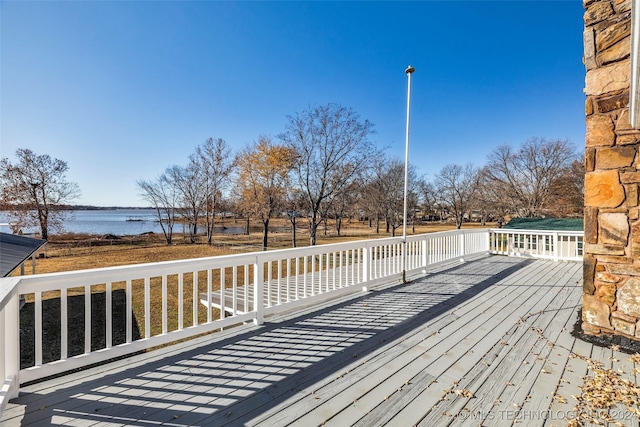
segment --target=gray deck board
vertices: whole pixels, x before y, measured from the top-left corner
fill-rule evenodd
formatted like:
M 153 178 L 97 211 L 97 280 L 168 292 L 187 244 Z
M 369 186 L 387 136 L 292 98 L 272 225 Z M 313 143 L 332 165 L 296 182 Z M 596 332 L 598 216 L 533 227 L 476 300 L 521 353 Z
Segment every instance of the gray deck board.
M 551 403 L 562 374 L 565 362 L 568 358 L 568 352 L 563 354 L 561 349 L 557 349 L 554 355 L 555 342 L 566 323 L 566 318 L 561 323 L 557 321 L 557 310 L 561 308 L 564 300 L 571 305 L 578 304 L 580 300 L 579 295 L 573 294 L 573 298 L 565 293 L 559 293 L 554 300 L 555 304 L 548 306 L 544 313 L 538 316 L 532 324 L 534 328 L 541 328 L 542 336 L 538 335 L 537 331 L 528 330 L 528 335 L 534 338 L 533 346 L 523 355 L 528 364 L 519 364 L 518 371 L 511 380 L 514 385 L 507 388 L 515 388 L 503 394 L 500 398 L 503 402 L 499 408 L 514 411 L 514 419 L 519 419 L 526 422 L 534 418 L 538 418 L 547 411 Z
M 300 425 L 317 424 L 328 420 L 323 414 L 330 413 L 334 414 L 341 412 L 330 421 L 338 425 L 348 425 L 362 416 L 366 411 L 401 387 L 407 388 L 405 382 L 411 380 L 416 370 L 420 370 L 428 357 L 427 349 L 434 348 L 434 353 L 443 352 L 451 346 L 445 341 L 462 339 L 469 333 L 469 329 L 463 327 L 469 320 L 461 316 L 447 316 L 438 320 L 435 325 L 427 323 L 410 336 L 405 335 L 402 342 L 389 344 L 376 356 L 364 361 L 360 365 L 366 365 L 366 370 L 357 370 L 335 381 L 345 382 L 347 387 L 339 393 L 335 392 L 335 384 L 329 383 L 323 386 L 316 385 L 312 395 L 310 391 L 306 391 L 306 400 L 301 403 L 292 411 L 276 411 L 277 415 L 269 422 L 273 424 L 280 424 L 292 421 L 291 416 L 297 413 L 303 416 L 295 422 Z M 466 307 L 456 307 L 461 311 L 473 306 L 478 313 L 487 310 L 479 300 L 462 304 Z M 452 278 L 440 277 L 439 282 L 445 282 Z M 499 311 L 500 306 L 488 308 L 493 311 Z M 490 289 L 500 292 L 505 291 L 497 287 Z M 457 277 L 458 287 L 462 279 Z M 445 349 L 439 351 L 438 346 Z M 314 405 L 313 411 L 309 412 Z
M 512 311 L 504 309 L 510 305 L 533 304 L 535 300 L 532 286 L 528 287 L 524 281 L 525 286 L 513 287 L 503 286 L 506 290 L 510 291 L 510 295 L 505 295 L 489 308 L 485 308 L 479 316 L 474 313 L 468 313 L 469 317 L 465 319 L 467 323 L 474 321 L 481 325 L 475 329 L 463 328 L 459 330 L 466 334 L 463 339 L 459 339 L 454 336 L 454 340 L 448 340 L 450 348 L 442 351 L 442 356 L 435 358 L 434 362 L 425 368 L 435 376 L 437 380 L 429 389 L 408 400 L 404 393 L 398 393 L 397 399 L 406 400 L 407 407 L 400 411 L 386 411 L 386 405 L 380 405 L 376 411 L 381 418 L 375 419 L 373 413 L 368 415 L 360 421 L 363 426 L 368 423 L 387 422 L 394 418 L 392 424 L 399 425 L 416 424 L 424 414 L 416 410 L 417 407 L 430 407 L 437 403 L 443 396 L 444 390 L 462 388 L 453 383 L 472 368 L 482 366 L 492 357 L 493 353 L 489 353 L 489 349 L 494 345 L 494 340 L 482 339 L 489 334 L 499 335 L 505 325 L 512 324 L 508 317 L 514 317 Z M 442 414 L 437 412 L 436 418 L 441 418 Z M 416 381 L 415 387 L 420 388 L 420 383 Z M 435 347 L 436 354 L 441 353 Z M 451 342 L 456 344 L 451 347 Z
M 511 316 L 501 323 L 502 328 L 495 335 L 492 339 L 485 339 L 491 347 L 487 349 L 481 360 L 462 376 L 456 379 L 448 385 L 447 389 L 462 390 L 467 390 L 476 396 L 467 408 L 468 398 L 454 394 L 442 395 L 440 397 L 448 400 L 441 400 L 438 407 L 433 409 L 421 423 L 426 425 L 430 421 L 446 413 L 452 422 L 459 420 L 466 421 L 468 416 L 472 413 L 474 418 L 480 418 L 487 409 L 491 407 L 501 391 L 506 388 L 511 379 L 513 369 L 519 366 L 521 362 L 514 356 L 514 347 L 525 345 L 521 340 L 526 328 L 516 327 L 521 318 L 538 306 L 544 306 L 549 303 L 551 296 L 549 292 L 541 292 L 536 292 L 537 300 L 533 299 L 527 302 L 534 304 L 517 306 Z M 480 394 L 484 384 L 490 381 L 495 382 L 487 390 L 496 396 Z M 474 405 L 485 405 L 480 407 L 475 406 Z
M 242 327 L 186 343 L 23 388 L 20 397 L 11 401 L 2 415 L 1 425 L 137 426 L 238 425 L 282 426 L 287 425 L 421 425 L 430 426 L 453 425 L 566 425 L 566 421 L 543 416 L 571 412 L 587 369 L 586 357 L 599 360 L 626 378 L 636 380 L 635 366 L 620 352 L 593 346 L 571 336 L 581 296 L 581 264 L 497 257 L 487 257 L 441 267 L 430 274 L 404 285 L 383 286 L 374 291 L 350 296 L 317 308 L 271 318 L 261 327 Z M 444 392 L 448 390 L 468 390 L 474 397 Z M 624 425 L 639 425 L 635 419 Z
M 486 340 L 495 344 L 485 357 L 484 363 L 478 363 L 463 377 L 456 380 L 458 384 L 451 384 L 449 389 L 466 390 L 473 394 L 474 398 L 453 394 L 449 394 L 421 421 L 420 425 L 432 425 L 443 414 L 451 419 L 452 423 L 465 423 L 468 416 L 478 420 L 482 420 L 489 425 L 494 421 L 505 422 L 494 415 L 491 420 L 490 414 L 502 414 L 502 411 L 513 411 L 526 399 L 528 390 L 524 380 L 530 377 L 533 363 L 522 363 L 539 341 L 537 333 L 533 333 L 521 319 L 531 312 L 531 307 L 521 307 L 526 309 L 515 311 L 520 315 L 505 324 L 509 329 L 500 339 Z M 546 310 L 553 309 L 562 303 L 562 299 L 547 289 L 536 303 L 536 307 Z M 549 321 L 550 314 L 535 314 L 531 317 L 545 323 Z
M 550 426 L 564 425 L 564 420 L 559 420 L 560 415 L 572 414 L 578 402 L 573 396 L 577 396 L 581 393 L 579 387 L 582 383 L 582 379 L 587 373 L 587 361 L 581 357 L 572 356 L 568 358 L 563 370 L 563 374 L 557 387 L 556 394 L 557 398 L 553 402 L 549 410 L 550 414 L 556 414 L 559 416 L 551 417 L 546 421 L 545 425 Z M 573 355 L 578 355 L 587 358 L 591 356 L 592 346 L 584 341 L 576 339 L 568 334 L 562 334 L 563 341 L 570 350 Z M 569 318 L 569 322 L 574 319 Z

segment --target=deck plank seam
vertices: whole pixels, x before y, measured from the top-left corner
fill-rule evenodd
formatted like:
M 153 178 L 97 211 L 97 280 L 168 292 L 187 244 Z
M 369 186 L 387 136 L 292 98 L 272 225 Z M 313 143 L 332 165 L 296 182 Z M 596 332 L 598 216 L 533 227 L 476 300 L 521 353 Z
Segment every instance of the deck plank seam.
M 524 288 L 523 287 L 523 289 L 524 289 Z M 365 423 L 366 425 L 366 422 Z
M 522 320 L 522 316 L 516 323 L 500 341 L 493 347 L 499 349 L 501 354 L 495 354 L 494 359 L 500 359 L 505 357 L 512 350 L 506 346 L 501 349 L 500 348 L 503 342 L 507 342 L 506 338 L 508 334 L 516 336 L 520 336 L 521 334 L 515 334 Z M 428 420 L 435 421 L 427 414 L 420 422 L 428 426 Z M 536 317 L 536 319 L 541 315 L 543 310 L 527 314 L 530 317 Z M 557 297 L 557 294 L 549 303 L 547 307 L 556 301 L 562 304 L 562 300 Z M 454 421 L 457 416 L 462 416 L 459 412 L 455 414 L 451 414 Z M 465 396 L 455 396 L 455 400 L 463 400 Z M 527 332 L 527 328 L 522 328 L 522 335 Z M 485 367 L 488 369 L 493 365 L 493 360 L 491 360 L 491 364 Z M 488 377 L 488 373 L 493 371 L 492 370 L 486 370 L 487 374 L 484 376 Z M 477 375 L 473 375 L 474 381 L 478 379 Z M 450 407 L 452 402 L 447 402 Z M 454 384 L 454 386 L 460 386 L 460 384 Z M 475 367 L 477 370 L 479 365 Z M 471 390 L 477 391 L 475 388 Z M 485 368 L 480 368 L 484 370 Z

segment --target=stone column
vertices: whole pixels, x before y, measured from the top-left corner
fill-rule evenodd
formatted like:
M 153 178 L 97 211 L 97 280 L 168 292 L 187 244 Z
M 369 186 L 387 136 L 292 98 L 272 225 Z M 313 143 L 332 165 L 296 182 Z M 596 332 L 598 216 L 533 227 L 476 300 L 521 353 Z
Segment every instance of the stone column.
M 640 341 L 640 227 L 638 204 L 638 185 L 640 181 L 640 165 L 637 153 L 640 142 L 640 132 L 631 128 L 629 121 L 631 13 L 631 0 L 584 0 L 584 61 L 586 69 L 585 93 L 586 97 L 585 206 L 585 243 L 583 297 L 583 330 L 590 334 L 620 334 Z

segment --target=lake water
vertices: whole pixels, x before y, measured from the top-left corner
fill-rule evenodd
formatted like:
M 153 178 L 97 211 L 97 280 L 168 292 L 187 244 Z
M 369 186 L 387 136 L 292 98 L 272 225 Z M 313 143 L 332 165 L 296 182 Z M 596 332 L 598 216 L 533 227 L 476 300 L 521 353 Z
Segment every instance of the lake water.
M 65 212 L 64 227 L 64 232 L 94 234 L 102 235 L 106 234 L 123 235 L 136 235 L 149 232 L 163 233 L 153 209 L 114 209 L 112 210 L 77 210 Z M 240 234 L 245 230 L 238 222 L 238 226 L 217 227 L 215 232 L 222 232 L 226 234 Z M 6 224 L 9 218 L 6 212 L 0 211 L 0 231 L 11 233 L 11 229 Z M 183 232 L 183 224 L 176 224 L 173 231 L 179 233 Z M 39 229 L 28 229 L 22 231 L 26 233 L 39 232 Z M 53 230 L 49 230 L 50 234 L 58 234 Z

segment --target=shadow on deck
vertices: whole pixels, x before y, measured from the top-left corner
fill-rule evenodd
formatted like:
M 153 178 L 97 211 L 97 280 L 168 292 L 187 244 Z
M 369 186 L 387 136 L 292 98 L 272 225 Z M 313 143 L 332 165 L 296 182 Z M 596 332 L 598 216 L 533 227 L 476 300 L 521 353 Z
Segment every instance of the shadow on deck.
M 268 319 L 263 326 L 230 330 L 175 347 L 171 347 L 22 389 L 20 397 L 10 402 L 3 415 L 2 425 L 119 425 L 142 426 L 156 425 L 187 426 L 320 424 L 347 425 L 417 424 L 440 425 L 463 420 L 455 417 L 442 419 L 444 413 L 460 413 L 464 392 L 450 402 L 442 397 L 467 380 L 469 390 L 479 378 L 503 374 L 496 386 L 485 380 L 477 385 L 495 390 L 498 397 L 515 374 L 489 368 L 510 341 L 514 347 L 525 335 L 524 318 L 543 317 L 537 310 L 564 310 L 573 314 L 579 303 L 579 264 L 500 257 L 488 257 L 455 265 L 409 283 L 372 291 L 307 313 Z M 551 319 L 546 324 L 561 330 L 568 319 Z M 514 353 L 505 360 L 516 368 L 523 362 Z M 494 399 L 490 405 L 476 407 L 480 413 L 496 411 Z M 476 406 L 485 401 L 477 393 L 471 396 Z

